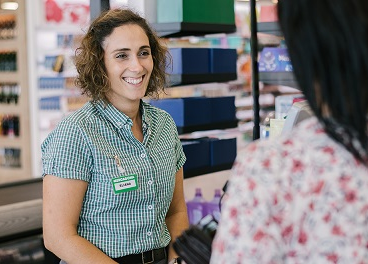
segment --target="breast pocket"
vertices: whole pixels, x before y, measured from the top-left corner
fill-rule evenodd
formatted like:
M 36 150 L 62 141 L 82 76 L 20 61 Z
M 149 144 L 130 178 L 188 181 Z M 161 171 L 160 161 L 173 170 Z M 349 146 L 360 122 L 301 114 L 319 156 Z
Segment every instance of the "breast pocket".
M 105 156 L 106 157 L 100 157 L 97 159 L 95 159 L 95 174 L 100 175 L 99 179 L 103 181 L 106 180 L 110 181 L 113 178 L 131 174 L 137 174 L 139 169 L 136 164 L 132 161 L 130 157 L 112 157 L 114 156 L 109 157 Z
M 93 201 L 94 205 L 99 207 L 101 211 L 102 210 L 112 210 L 112 208 L 118 207 L 122 209 L 133 199 L 135 199 L 141 195 L 139 189 L 126 192 L 122 193 L 118 193 L 114 190 L 114 186 L 113 179 L 115 179 L 130 175 L 131 174 L 137 174 L 137 167 L 130 163 L 123 157 L 118 159 L 118 162 L 114 156 L 101 155 L 101 156 L 95 158 L 94 160 L 95 164 L 94 168 L 95 168 L 93 175 L 89 184 L 89 189 L 92 191 L 88 191 L 86 195 L 88 196 L 90 201 Z M 101 199 L 101 194 L 103 194 L 103 199 Z M 117 165 L 119 161 L 120 166 Z
M 169 189 L 173 188 L 175 184 L 176 166 L 176 157 L 175 153 L 174 148 L 170 148 L 166 149 L 153 151 L 151 155 L 153 164 L 155 169 L 156 179 L 159 184 L 164 184 L 169 187 Z
M 118 173 L 117 167 L 116 166 L 115 159 L 112 157 L 107 157 L 99 156 L 94 159 L 95 164 L 94 169 L 95 167 L 95 173 L 98 174 L 108 176 L 113 176 L 113 175 Z

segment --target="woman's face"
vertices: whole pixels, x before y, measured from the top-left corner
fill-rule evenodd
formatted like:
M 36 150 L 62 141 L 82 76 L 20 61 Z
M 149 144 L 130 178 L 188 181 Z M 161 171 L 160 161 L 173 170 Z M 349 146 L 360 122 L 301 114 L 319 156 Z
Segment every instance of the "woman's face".
M 138 101 L 145 96 L 146 91 L 153 68 L 153 60 L 148 38 L 145 32 L 140 26 L 133 24 L 118 26 L 103 42 L 104 54 L 104 60 L 108 77 L 110 81 L 111 87 L 107 97 L 114 106 L 118 106 L 126 103 L 130 103 Z

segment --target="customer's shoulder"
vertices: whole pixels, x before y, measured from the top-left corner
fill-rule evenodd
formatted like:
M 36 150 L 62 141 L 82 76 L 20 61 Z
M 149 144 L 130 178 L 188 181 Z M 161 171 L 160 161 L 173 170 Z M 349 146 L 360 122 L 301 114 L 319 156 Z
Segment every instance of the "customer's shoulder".
M 278 157 L 282 159 L 287 155 L 291 153 L 296 156 L 300 154 L 304 155 L 311 150 L 310 152 L 313 153 L 317 143 L 320 144 L 324 144 L 327 138 L 326 134 L 322 130 L 320 131 L 321 128 L 317 121 L 310 119 L 312 120 L 305 121 L 296 127 L 291 131 L 287 133 L 278 135 L 271 138 L 263 139 L 259 139 L 250 143 L 245 147 L 240 150 L 239 155 L 249 156 L 250 158 L 263 157 L 271 157 L 275 159 Z

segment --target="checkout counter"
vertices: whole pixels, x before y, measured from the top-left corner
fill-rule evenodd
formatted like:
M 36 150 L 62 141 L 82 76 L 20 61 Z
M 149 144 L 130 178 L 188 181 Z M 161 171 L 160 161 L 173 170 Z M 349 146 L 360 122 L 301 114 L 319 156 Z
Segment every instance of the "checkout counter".
M 44 248 L 42 236 L 42 178 L 4 184 L 0 184 L 0 263 L 4 263 L 11 264 L 15 263 L 28 264 L 38 264 L 45 263 L 50 264 L 59 263 L 59 259 Z

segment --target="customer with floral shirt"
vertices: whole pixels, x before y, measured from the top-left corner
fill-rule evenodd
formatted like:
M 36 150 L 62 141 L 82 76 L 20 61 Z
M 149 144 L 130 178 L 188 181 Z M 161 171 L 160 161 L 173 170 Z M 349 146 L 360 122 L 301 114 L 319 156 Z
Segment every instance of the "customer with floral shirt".
M 368 137 L 367 128 L 368 104 L 368 0 L 279 0 L 278 7 L 279 20 L 286 42 L 298 83 L 313 111 L 315 116 L 301 123 L 288 134 L 283 134 L 279 137 L 252 143 L 239 153 L 234 166 L 218 229 L 213 243 L 211 264 L 227 263 L 368 263 Z

